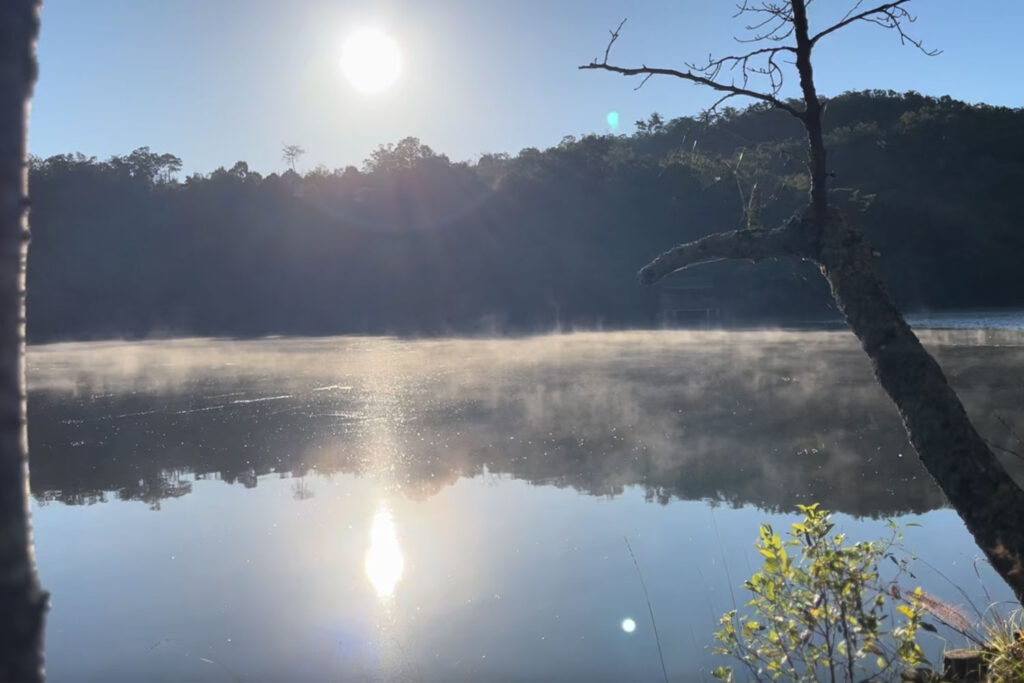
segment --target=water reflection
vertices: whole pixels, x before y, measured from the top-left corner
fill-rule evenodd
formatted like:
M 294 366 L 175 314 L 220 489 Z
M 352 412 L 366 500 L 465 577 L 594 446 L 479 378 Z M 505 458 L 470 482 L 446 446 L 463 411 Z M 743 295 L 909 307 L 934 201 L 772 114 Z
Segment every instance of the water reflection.
M 157 510 L 164 500 L 188 495 L 195 480 L 216 479 L 254 488 L 264 476 L 347 473 L 380 479 L 409 499 L 424 500 L 463 477 L 507 476 L 540 485 L 570 487 L 595 496 L 616 496 L 630 486 L 641 486 L 649 500 L 702 499 L 782 511 L 814 500 L 858 516 L 930 511 L 944 502 L 913 455 L 894 409 L 876 385 L 863 354 L 849 333 L 663 333 L 570 334 L 525 340 L 413 341 L 359 338 L 241 342 L 195 340 L 164 343 L 56 345 L 31 349 L 29 363 L 33 493 L 38 501 L 88 504 L 113 499 L 144 501 Z M 1019 332 L 956 331 L 925 334 L 985 437 L 998 446 L 1018 449 L 1012 433 L 1024 433 L 1024 336 Z M 292 491 L 299 500 L 309 494 L 301 481 Z
M 860 350 L 847 335 L 621 333 L 500 341 L 348 339 L 66 345 L 31 349 L 29 362 L 34 528 L 43 583 L 54 595 L 47 629 L 48 669 L 52 680 L 142 681 L 146 680 L 543 681 L 663 681 L 648 604 L 652 603 L 670 680 L 701 680 L 719 661 L 709 650 L 720 614 L 733 607 L 736 585 L 760 560 L 751 546 L 761 521 L 784 529 L 793 519 L 767 512 L 814 499 L 858 517 L 837 517 L 850 538 L 871 539 L 886 534 L 886 525 L 869 517 L 940 507 L 942 500 L 907 447 L 897 416 L 877 388 Z M 1009 429 L 1022 433 L 1024 343 L 963 332 L 929 339 L 988 439 L 1015 449 Z M 976 598 L 975 547 L 954 512 L 936 509 L 907 531 L 907 544 Z M 960 592 L 919 572 L 925 590 L 957 603 Z M 981 574 L 995 601 L 1011 593 L 982 565 Z M 646 583 L 642 585 L 623 537 L 637 553 Z
M 370 541 L 365 560 L 365 571 L 379 598 L 387 600 L 393 597 L 395 589 L 403 574 L 405 565 L 404 558 L 398 542 L 398 537 L 392 513 L 386 502 L 381 501 L 376 509 L 370 529 Z

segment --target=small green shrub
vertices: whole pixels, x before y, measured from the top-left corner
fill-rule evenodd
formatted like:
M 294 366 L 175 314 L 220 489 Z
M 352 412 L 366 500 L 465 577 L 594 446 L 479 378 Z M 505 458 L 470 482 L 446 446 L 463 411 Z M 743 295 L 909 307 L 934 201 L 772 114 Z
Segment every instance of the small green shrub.
M 987 645 L 984 658 L 989 680 L 996 681 L 1024 681 L 1024 612 L 1017 610 L 1005 619 L 996 617 L 983 625 Z
M 762 568 L 744 584 L 753 597 L 746 605 L 753 613 L 740 617 L 735 609 L 721 617 L 715 652 L 740 660 L 751 680 L 834 681 L 895 680 L 901 672 L 928 663 L 917 641 L 918 630 L 936 631 L 935 627 L 923 619 L 926 597 L 919 588 L 908 594 L 899 591 L 897 580 L 910 572 L 898 527 L 891 521 L 892 537 L 882 541 L 849 543 L 843 534 L 834 534 L 830 514 L 815 505 L 799 507 L 805 519 L 793 525 L 785 542 L 769 525 L 762 525 L 756 547 L 764 559 Z M 712 672 L 716 679 L 733 681 L 733 668 L 722 665 Z M 895 564 L 894 576 L 883 582 L 878 568 L 886 560 Z

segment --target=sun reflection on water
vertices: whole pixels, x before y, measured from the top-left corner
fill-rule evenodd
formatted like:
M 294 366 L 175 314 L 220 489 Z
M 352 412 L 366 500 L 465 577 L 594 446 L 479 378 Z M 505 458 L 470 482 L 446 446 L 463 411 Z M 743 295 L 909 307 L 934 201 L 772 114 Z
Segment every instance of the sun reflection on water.
M 365 557 L 365 571 L 379 598 L 387 599 L 392 597 L 404 570 L 404 558 L 399 545 L 393 516 L 386 502 L 382 500 L 378 505 L 372 521 L 370 533 L 370 544 Z

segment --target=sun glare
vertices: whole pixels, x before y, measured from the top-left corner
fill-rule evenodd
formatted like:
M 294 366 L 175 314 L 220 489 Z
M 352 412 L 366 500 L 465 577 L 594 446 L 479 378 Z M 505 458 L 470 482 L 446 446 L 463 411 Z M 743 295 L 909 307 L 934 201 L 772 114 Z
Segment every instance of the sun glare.
M 352 33 L 345 41 L 342 48 L 341 63 L 342 72 L 352 87 L 359 91 L 366 93 L 380 92 L 389 88 L 399 77 L 401 69 L 401 55 L 397 44 L 391 37 L 377 29 L 363 28 Z
M 378 596 L 382 599 L 387 599 L 393 596 L 396 587 L 404 571 L 404 558 L 398 542 L 396 529 L 393 517 L 386 503 L 381 501 L 374 516 L 370 533 L 370 546 L 365 557 L 365 571 Z

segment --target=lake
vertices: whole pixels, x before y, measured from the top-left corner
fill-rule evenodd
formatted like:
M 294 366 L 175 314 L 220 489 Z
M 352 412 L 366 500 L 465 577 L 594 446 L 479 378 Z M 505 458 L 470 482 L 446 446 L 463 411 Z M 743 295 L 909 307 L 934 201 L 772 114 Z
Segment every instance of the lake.
M 53 596 L 47 631 L 47 671 L 55 681 L 663 681 L 654 627 L 672 681 L 702 680 L 722 659 L 709 652 L 719 615 L 746 600 L 739 586 L 760 563 L 753 545 L 760 522 L 787 529 L 797 504 L 817 502 L 837 512 L 838 525 L 856 541 L 884 537 L 887 517 L 906 525 L 906 545 L 925 561 L 915 571 L 922 586 L 970 612 L 966 597 L 981 605 L 1011 597 L 915 458 L 894 409 L 874 381 L 866 358 L 848 331 L 665 331 L 584 333 L 497 340 L 343 338 L 75 343 L 31 347 L 28 354 L 32 509 L 41 581 Z M 922 331 L 922 338 L 939 359 L 983 435 L 998 447 L 1019 451 L 1024 427 L 1024 331 L 980 328 Z M 1006 453 L 1007 466 L 1022 480 L 1021 461 Z

